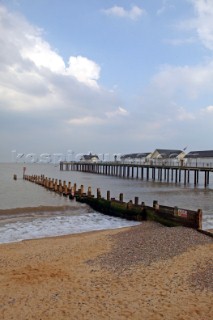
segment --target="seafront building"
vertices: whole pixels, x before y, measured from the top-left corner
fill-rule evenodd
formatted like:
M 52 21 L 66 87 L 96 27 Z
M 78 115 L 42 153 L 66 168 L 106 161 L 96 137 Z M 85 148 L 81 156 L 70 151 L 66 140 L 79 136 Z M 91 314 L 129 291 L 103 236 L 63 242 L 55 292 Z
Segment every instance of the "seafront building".
M 199 167 L 206 167 L 213 168 L 213 150 L 197 151 L 191 151 L 186 154 L 185 151 L 177 149 L 156 149 L 152 152 L 134 153 L 124 154 L 119 157 L 114 157 L 114 161 L 119 163 L 126 164 L 150 165 L 163 166 L 176 166 Z M 95 154 L 84 154 L 80 159 L 80 162 L 95 163 L 106 162 L 108 161 L 103 161 Z
M 184 159 L 187 166 L 198 167 L 213 167 L 213 150 L 208 150 L 204 151 L 192 151 L 185 155 Z
M 153 165 L 171 165 L 176 166 L 180 164 L 183 165 L 184 163 L 185 152 L 181 150 L 171 149 L 156 149 L 150 156 L 150 164 Z
M 178 165 L 182 162 L 183 164 L 184 155 L 185 157 L 185 152 L 181 150 L 171 149 L 156 149 L 155 151 L 146 153 L 135 153 L 122 155 L 120 159 L 122 163 L 130 163 L 141 164 L 162 165 Z
M 85 161 L 90 163 L 94 163 L 99 161 L 99 159 L 98 155 L 90 153 L 91 154 L 86 154 L 81 157 L 80 160 L 80 161 L 85 162 Z
M 149 160 L 151 153 L 149 152 L 147 153 L 137 153 L 125 154 L 120 157 L 120 161 L 124 163 L 134 163 L 138 164 L 147 163 L 149 162 Z

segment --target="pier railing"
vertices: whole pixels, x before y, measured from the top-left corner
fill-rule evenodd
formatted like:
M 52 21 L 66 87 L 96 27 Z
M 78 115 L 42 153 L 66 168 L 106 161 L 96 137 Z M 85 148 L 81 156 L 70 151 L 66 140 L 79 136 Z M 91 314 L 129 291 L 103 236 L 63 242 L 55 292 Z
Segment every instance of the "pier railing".
M 24 175 L 24 179 L 42 186 L 51 191 L 56 192 L 64 196 L 89 205 L 94 209 L 105 214 L 113 216 L 137 221 L 152 220 L 159 222 L 167 226 L 184 226 L 200 230 L 202 229 L 202 212 L 201 208 L 196 211 L 176 207 L 162 206 L 155 199 L 153 202 L 153 206 L 148 206 L 143 202 L 139 203 L 139 198 L 135 196 L 134 201 L 123 202 L 123 193 L 119 193 L 119 199 L 111 198 L 110 191 L 107 191 L 106 200 L 101 194 L 101 190 L 97 187 L 96 197 L 92 192 L 91 186 L 86 193 L 84 190 L 84 186 L 82 184 L 79 189 L 75 182 L 72 186 L 71 182 L 61 181 L 62 180 L 48 178 L 43 175 L 39 176 L 35 175 Z

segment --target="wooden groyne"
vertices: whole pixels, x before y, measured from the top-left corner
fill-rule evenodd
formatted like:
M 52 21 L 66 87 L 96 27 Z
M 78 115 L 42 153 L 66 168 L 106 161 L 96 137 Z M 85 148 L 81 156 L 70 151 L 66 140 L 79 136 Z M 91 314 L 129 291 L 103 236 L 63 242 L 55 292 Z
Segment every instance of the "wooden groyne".
M 111 198 L 110 191 L 107 191 L 106 199 L 101 195 L 101 191 L 98 187 L 95 197 L 90 186 L 86 193 L 82 184 L 79 189 L 75 182 L 72 186 L 71 182 L 61 181 L 62 180 L 48 178 L 43 175 L 39 176 L 35 175 L 24 175 L 24 179 L 40 185 L 47 189 L 58 193 L 71 199 L 87 204 L 97 211 L 108 215 L 137 221 L 152 220 L 159 222 L 167 226 L 184 226 L 200 230 L 202 230 L 202 212 L 201 208 L 196 211 L 175 207 L 163 206 L 157 203 L 159 201 L 153 201 L 153 206 L 148 206 L 143 202 L 139 203 L 139 198 L 135 196 L 134 201 L 123 202 L 123 193 L 119 193 L 119 199 Z
M 210 182 L 210 174 L 213 173 L 213 168 L 203 167 L 173 166 L 175 165 L 162 165 L 140 164 L 126 164 L 118 162 L 105 162 L 99 163 L 77 162 L 60 162 L 60 171 L 78 171 L 113 176 L 127 178 L 146 179 L 146 180 L 171 182 L 178 183 L 183 183 L 186 185 L 193 181 L 194 186 L 197 186 L 199 184 L 200 174 L 203 173 L 203 183 L 204 187 L 208 187 Z

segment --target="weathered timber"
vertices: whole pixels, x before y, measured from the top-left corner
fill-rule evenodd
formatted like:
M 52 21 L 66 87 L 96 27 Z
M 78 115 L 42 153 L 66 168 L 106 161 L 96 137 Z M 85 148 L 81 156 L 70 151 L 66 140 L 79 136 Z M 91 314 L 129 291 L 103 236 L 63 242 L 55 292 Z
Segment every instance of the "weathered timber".
M 119 196 L 119 200 L 110 197 L 110 191 L 107 191 L 107 199 L 105 199 L 101 196 L 101 192 L 99 188 L 97 188 L 97 196 L 92 195 L 91 187 L 88 187 L 88 192 L 85 194 L 83 185 L 82 184 L 78 190 L 76 183 L 71 188 L 71 183 L 68 183 L 68 188 L 65 180 L 62 185 L 61 180 L 59 181 L 42 176 L 34 176 L 36 175 L 29 176 L 25 175 L 23 179 L 33 182 L 58 193 L 65 196 L 69 196 L 70 199 L 76 199 L 76 201 L 87 204 L 95 210 L 105 214 L 130 220 L 140 221 L 149 220 L 153 220 L 170 227 L 175 226 L 183 226 L 193 228 L 198 230 L 202 230 L 202 212 L 201 208 L 196 211 L 175 207 L 171 207 L 159 205 L 157 200 L 153 200 L 153 206 L 146 206 L 144 202 L 139 203 L 138 197 L 135 197 L 134 204 L 131 199 L 129 202 L 124 202 L 122 192 Z

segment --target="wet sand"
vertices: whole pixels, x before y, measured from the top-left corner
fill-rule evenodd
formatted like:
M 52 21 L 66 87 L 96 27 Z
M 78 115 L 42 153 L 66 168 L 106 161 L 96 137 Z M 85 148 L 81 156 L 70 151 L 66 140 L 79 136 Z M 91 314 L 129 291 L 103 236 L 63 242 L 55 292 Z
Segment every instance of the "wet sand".
M 140 226 L 122 229 L 93 232 L 60 237 L 32 240 L 0 245 L 0 319 L 5 320 L 14 319 L 18 320 L 73 319 L 135 319 L 156 320 L 160 319 L 171 320 L 179 319 L 208 320 L 212 319 L 213 307 L 213 239 L 194 230 L 181 227 L 175 228 L 167 228 L 151 222 L 145 222 Z

